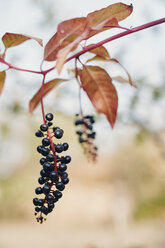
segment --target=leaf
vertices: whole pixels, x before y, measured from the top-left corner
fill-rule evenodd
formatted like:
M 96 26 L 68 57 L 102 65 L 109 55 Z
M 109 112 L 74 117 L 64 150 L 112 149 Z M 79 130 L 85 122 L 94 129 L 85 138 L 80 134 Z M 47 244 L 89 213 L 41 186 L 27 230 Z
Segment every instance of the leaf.
M 111 126 L 113 127 L 115 123 L 117 114 L 118 102 L 118 98 L 116 90 L 113 84 L 112 85 L 112 80 L 108 74 L 103 68 L 96 66 L 84 66 L 82 71 L 80 73 L 80 78 L 82 85 L 82 87 L 86 92 L 97 112 L 105 114 Z
M 42 46 L 43 46 L 42 44 L 42 40 L 38 38 L 30 36 L 20 34 L 10 33 L 7 32 L 2 38 L 2 40 L 6 49 L 10 47 L 16 46 L 26 41 L 27 40 L 31 39 L 35 40 Z
M 132 5 L 128 5 L 121 3 L 116 3 L 102 9 L 88 14 L 87 17 L 88 26 L 91 30 L 91 32 L 89 34 L 88 38 L 98 33 L 118 25 L 118 22 L 126 18 L 131 14 L 133 9 Z M 99 30 L 94 32 L 92 30 Z
M 80 42 L 86 37 L 87 37 L 88 33 L 88 30 L 85 30 L 82 34 L 78 36 L 78 38 L 71 43 L 66 46 L 62 49 L 60 49 L 57 55 L 57 56 L 56 68 L 58 73 L 59 75 L 61 71 L 66 59 L 68 54 L 74 49 L 75 49 Z
M 1 71 L 0 74 L 0 93 L 1 95 L 4 85 L 6 76 L 6 72 L 5 71 Z
M 118 60 L 113 58 L 109 60 L 111 61 L 119 64 L 126 73 L 128 77 L 128 80 L 126 80 L 123 78 L 119 76 L 120 77 L 116 77 L 115 81 L 116 80 L 120 82 L 124 82 L 128 83 L 132 86 L 136 87 L 136 86 L 132 81 L 130 74 L 128 72 L 124 67 L 125 66 L 122 66 Z
M 91 29 L 91 28 L 88 27 L 90 31 L 89 30 L 89 34 L 87 38 L 88 39 L 97 34 L 106 30 L 119 26 L 118 22 L 116 18 L 109 18 L 109 19 L 104 21 Z
M 89 51 L 89 52 L 94 54 L 99 57 L 104 58 L 102 59 L 109 60 L 110 58 L 110 56 L 107 50 L 104 46 L 100 46 L 98 47 L 93 49 Z M 92 45 L 94 44 L 89 45 L 88 47 Z
M 56 79 L 54 79 L 46 83 L 45 82 L 43 93 L 43 97 L 47 95 L 51 90 L 60 83 L 64 81 L 68 81 L 66 79 L 62 79 L 58 78 Z M 32 98 L 29 103 L 29 113 L 32 113 L 37 106 L 41 100 L 41 86 L 40 88 L 37 92 Z
M 124 78 L 120 76 L 115 76 L 117 77 L 112 77 L 112 81 L 113 80 L 123 83 L 129 83 L 129 80 Z
M 86 24 L 86 18 L 84 17 L 80 18 L 76 18 L 72 19 L 62 22 L 58 25 L 57 32 L 53 36 L 48 42 L 45 47 L 44 54 L 44 60 L 48 61 L 52 61 L 56 60 L 58 51 L 66 46 L 72 42 L 77 39 L 78 36 L 82 34 L 85 28 Z
M 109 61 L 107 60 L 102 57 L 96 55 L 96 56 L 93 57 L 87 60 L 86 63 L 93 61 Z
M 74 78 L 76 77 L 76 72 L 78 77 L 79 75 L 80 77 L 80 73 L 81 69 L 77 67 L 77 73 L 75 69 L 76 68 L 68 68 L 67 70 L 69 75 L 70 73 L 73 74 Z

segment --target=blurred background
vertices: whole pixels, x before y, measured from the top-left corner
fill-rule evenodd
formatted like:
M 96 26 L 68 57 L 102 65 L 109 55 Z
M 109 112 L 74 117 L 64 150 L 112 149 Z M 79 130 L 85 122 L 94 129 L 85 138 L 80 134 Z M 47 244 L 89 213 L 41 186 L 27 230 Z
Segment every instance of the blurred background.
M 111 56 L 116 58 L 128 70 L 137 89 L 115 82 L 119 97 L 119 106 L 117 122 L 112 131 L 104 116 L 96 114 L 85 94 L 81 97 L 85 114 L 94 114 L 96 118 L 95 130 L 97 131 L 97 137 L 95 142 L 98 147 L 98 160 L 96 164 L 89 163 L 86 159 L 75 135 L 74 114 L 79 111 L 78 98 L 78 88 L 76 82 L 72 80 L 61 85 L 48 95 L 44 100 L 46 112 L 54 112 L 56 125 L 64 129 L 65 134 L 63 140 L 68 142 L 70 146 L 68 153 L 73 157 L 68 170 L 70 181 L 61 200 L 56 206 L 55 211 L 49 215 L 46 222 L 40 226 L 35 220 L 32 200 L 35 195 L 34 190 L 38 185 L 37 181 L 41 167 L 39 163 L 40 156 L 36 151 L 36 147 L 41 142 L 33 135 L 42 122 L 40 106 L 36 109 L 32 115 L 28 115 L 28 103 L 41 84 L 41 76 L 15 71 L 8 71 L 6 83 L 0 99 L 1 112 L 0 117 L 0 248 L 23 248 L 36 246 L 42 248 L 140 248 L 165 248 L 165 105 L 165 63 L 164 59 L 165 49 L 164 43 L 165 39 L 164 24 L 152 28 L 117 40 L 105 45 Z M 50 38 L 56 31 L 58 23 L 71 18 L 85 16 L 90 12 L 107 6 L 118 1 L 104 0 L 100 1 L 50 0 L 5 0 L 1 0 L 0 33 L 2 37 L 6 31 L 25 34 L 42 38 L 45 45 Z M 120 24 L 128 28 L 133 27 L 164 17 L 165 4 L 164 0 L 155 0 L 137 1 L 133 0 L 134 12 Z M 19 46 L 8 50 L 6 60 L 16 66 L 28 69 L 38 70 L 43 56 L 43 49 L 33 41 L 29 41 Z M 119 75 L 126 76 L 125 72 L 115 65 L 100 63 L 113 76 Z M 110 30 L 91 39 L 88 44 L 96 42 L 120 31 Z M 72 77 L 67 69 L 75 65 L 71 62 L 64 67 L 61 77 Z M 48 76 L 47 81 L 57 76 L 55 71 Z M 51 63 L 46 63 L 45 68 L 51 67 Z M 2 53 L 3 45 L 1 41 L 0 47 Z M 0 64 L 0 71 L 5 68 Z M 127 0 L 122 3 L 131 4 Z M 86 59 L 88 55 L 84 55 L 82 59 Z

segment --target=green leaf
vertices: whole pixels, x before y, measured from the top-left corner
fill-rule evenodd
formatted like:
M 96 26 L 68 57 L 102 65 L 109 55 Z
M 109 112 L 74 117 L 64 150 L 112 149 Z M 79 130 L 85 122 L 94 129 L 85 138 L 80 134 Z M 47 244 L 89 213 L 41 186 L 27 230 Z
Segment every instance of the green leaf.
M 58 79 L 54 79 L 44 84 L 43 93 L 43 97 L 45 97 L 50 91 L 54 89 L 54 87 L 55 87 L 62 82 L 67 81 L 68 81 L 67 79 L 63 79 L 57 78 Z M 40 88 L 37 92 L 32 98 L 29 103 L 29 113 L 32 113 L 34 110 L 38 105 L 41 100 L 41 88 L 43 87 L 40 87 Z
M 42 47 L 42 40 L 38 38 L 30 36 L 20 34 L 10 33 L 7 32 L 2 38 L 2 40 L 6 49 L 10 47 L 16 46 L 26 41 L 26 40 L 30 40 L 31 39 L 36 40 Z

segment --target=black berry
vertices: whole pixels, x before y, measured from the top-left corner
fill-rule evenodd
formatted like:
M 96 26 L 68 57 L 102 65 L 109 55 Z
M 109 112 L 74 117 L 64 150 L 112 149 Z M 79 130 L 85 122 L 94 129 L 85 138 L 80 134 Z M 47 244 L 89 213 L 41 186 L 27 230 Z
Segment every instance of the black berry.
M 43 147 L 41 151 L 41 153 L 43 156 L 47 156 L 48 155 L 50 150 L 47 148 Z
M 53 119 L 53 114 L 51 113 L 47 113 L 45 117 L 47 121 L 52 121 Z
M 40 160 L 40 164 L 43 165 L 47 160 L 45 158 L 41 158 Z
M 54 171 L 53 171 L 51 172 L 50 173 L 50 178 L 51 178 L 53 182 L 58 182 L 59 178 L 58 173 Z
M 38 130 L 35 134 L 36 137 L 43 137 L 45 135 L 41 132 L 43 131 Z
M 39 177 L 38 182 L 40 183 L 38 184 L 42 184 L 41 185 L 45 183 L 45 181 L 44 177 Z
M 48 174 L 48 172 L 43 169 L 40 171 L 40 174 L 42 177 L 46 177 Z
M 37 145 L 37 150 L 40 154 L 42 152 L 42 148 L 44 148 L 40 145 L 38 147 Z
M 65 178 L 64 179 L 63 177 L 62 182 L 64 185 L 69 183 L 69 178 L 67 177 Z
M 59 128 L 57 128 L 54 132 L 54 134 L 55 138 L 59 139 L 62 138 L 63 134 L 63 130 Z
M 42 194 L 43 192 L 43 191 L 41 187 L 37 187 L 35 190 L 35 193 L 38 194 Z
M 39 199 L 38 198 L 34 198 L 33 200 L 33 204 L 36 206 L 38 206 L 38 201 Z
M 49 194 L 46 196 L 46 200 L 49 202 L 52 202 L 54 199 L 53 195 Z
M 40 212 L 41 210 L 41 208 L 37 207 L 35 209 L 36 212 Z
M 53 123 L 51 122 L 49 122 L 47 123 L 49 127 L 53 125 Z
M 94 129 L 92 128 L 94 127 L 90 124 L 87 124 L 86 127 L 90 130 Z
M 71 162 L 71 158 L 68 154 L 68 156 L 65 156 L 65 163 L 67 164 Z
M 83 133 L 82 131 L 76 131 L 77 134 L 81 136 Z
M 61 192 L 57 190 L 53 192 L 53 195 L 58 199 L 62 197 L 62 192 Z
M 38 205 L 41 206 L 43 206 L 44 202 L 44 200 L 43 199 L 39 199 L 38 201 Z
M 68 143 L 64 142 L 66 143 L 63 143 L 63 147 L 64 151 L 68 150 L 69 146 Z
M 66 171 L 67 169 L 67 165 L 65 164 L 60 164 L 58 168 L 59 171 L 62 172 Z
M 54 170 L 54 166 L 50 163 L 49 162 L 45 162 L 43 165 L 43 169 L 46 171 L 53 171 Z
M 57 182 L 56 184 L 56 188 L 61 191 L 63 191 L 65 189 L 65 185 L 61 182 Z
M 59 153 L 63 152 L 64 148 L 62 144 L 58 144 L 55 146 L 55 150 L 58 154 Z
M 80 119 L 81 120 L 76 120 L 75 123 L 76 127 L 78 125 L 80 125 L 84 124 L 84 120 Z
M 44 132 L 48 130 L 48 125 L 46 124 L 41 124 L 40 126 L 40 130 Z
M 45 146 L 49 146 L 50 144 L 50 140 L 47 138 L 43 138 L 42 140 L 42 144 Z
M 41 207 L 41 212 L 45 214 L 49 213 L 48 212 L 48 209 L 44 206 Z
M 49 154 L 46 156 L 46 160 L 50 162 L 53 162 L 54 160 L 54 155 L 53 154 Z
M 96 133 L 97 132 L 93 132 L 88 134 L 88 138 L 92 138 L 95 139 Z
M 43 192 L 44 194 L 48 194 L 50 191 L 50 186 L 46 184 L 43 186 Z
M 68 177 L 68 173 L 67 172 L 63 172 L 62 175 L 62 177 L 66 177 L 64 178 Z
M 54 204 L 53 202 L 49 203 L 48 202 L 48 207 L 49 209 L 53 209 L 55 205 Z

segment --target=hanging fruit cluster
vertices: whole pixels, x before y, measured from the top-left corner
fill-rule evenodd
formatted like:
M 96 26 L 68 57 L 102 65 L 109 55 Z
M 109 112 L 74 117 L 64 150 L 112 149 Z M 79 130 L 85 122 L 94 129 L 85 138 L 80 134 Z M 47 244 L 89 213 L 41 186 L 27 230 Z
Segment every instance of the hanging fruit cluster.
M 69 183 L 68 173 L 66 172 L 68 163 L 70 163 L 71 159 L 70 155 L 64 156 L 60 156 L 63 151 L 67 151 L 69 147 L 68 143 L 58 143 L 57 140 L 62 139 L 64 131 L 60 128 L 55 126 L 52 127 L 53 113 L 48 113 L 45 117 L 45 123 L 40 125 L 40 129 L 35 133 L 36 137 L 42 138 L 41 145 L 37 146 L 37 151 L 43 156 L 40 160 L 40 165 L 41 163 L 42 168 L 40 172 L 40 177 L 38 178 L 38 182 L 41 186 L 37 187 L 34 192 L 39 196 L 33 199 L 33 203 L 35 206 L 35 213 L 37 221 L 41 223 L 46 220 L 45 216 L 52 212 L 54 208 L 56 203 L 62 196 L 62 192 L 65 188 L 65 185 Z M 54 141 L 56 138 L 56 142 Z

